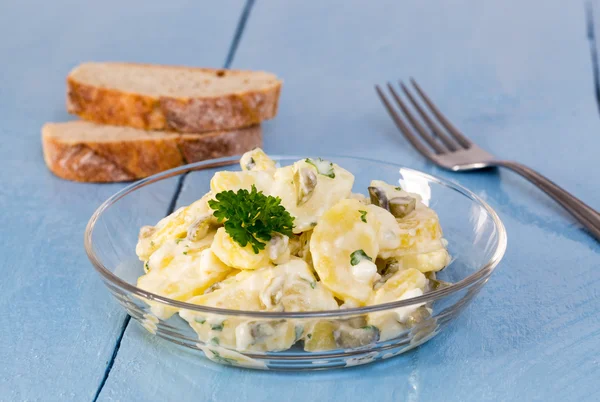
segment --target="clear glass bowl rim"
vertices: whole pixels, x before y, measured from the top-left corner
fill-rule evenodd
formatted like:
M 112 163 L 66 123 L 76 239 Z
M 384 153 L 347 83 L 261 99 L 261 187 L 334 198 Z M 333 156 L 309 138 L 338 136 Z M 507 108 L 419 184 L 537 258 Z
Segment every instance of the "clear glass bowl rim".
M 164 304 L 171 307 L 219 315 L 258 317 L 265 319 L 315 318 L 351 316 L 394 309 L 438 300 L 484 280 L 490 276 L 503 257 L 507 246 L 507 236 L 505 228 L 497 213 L 484 201 L 472 192 L 459 184 L 423 172 L 390 162 L 361 157 L 340 155 L 324 155 L 323 159 L 348 159 L 389 166 L 409 171 L 426 179 L 453 190 L 470 199 L 483 208 L 491 217 L 498 234 L 498 240 L 491 258 L 474 273 L 448 287 L 430 292 L 420 296 L 399 301 L 376 305 L 345 309 L 302 312 L 272 312 L 233 310 L 197 305 L 171 299 L 143 290 L 123 280 L 106 268 L 95 253 L 93 249 L 93 233 L 96 222 L 103 212 L 125 196 L 141 188 L 159 181 L 191 172 L 215 167 L 235 165 L 239 163 L 240 156 L 227 157 L 207 160 L 185 165 L 156 174 L 133 183 L 117 192 L 100 205 L 89 220 L 84 233 L 84 246 L 88 257 L 94 267 L 104 280 L 120 289 L 145 299 Z M 305 159 L 305 157 L 293 155 L 269 155 L 276 160 L 284 159 L 295 160 Z

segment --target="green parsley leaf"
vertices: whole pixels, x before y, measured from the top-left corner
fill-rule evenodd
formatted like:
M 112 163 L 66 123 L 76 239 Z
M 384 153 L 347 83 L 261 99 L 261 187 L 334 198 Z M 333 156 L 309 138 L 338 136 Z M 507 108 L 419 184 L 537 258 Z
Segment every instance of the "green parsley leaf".
M 212 339 L 211 337 L 210 343 L 213 345 L 218 345 L 216 346 L 220 345 L 220 342 L 218 337 L 213 337 Z
M 183 254 L 186 255 L 188 254 L 188 251 L 183 251 Z
M 351 259 L 351 265 L 354 266 L 358 264 L 362 261 L 366 259 L 367 260 L 372 261 L 372 258 L 367 255 L 362 249 L 361 249 L 355 251 L 350 255 Z
M 394 188 L 396 189 L 394 190 L 401 191 L 402 191 L 402 188 L 399 186 L 398 186 Z
M 366 223 L 367 223 L 366 217 L 367 213 L 367 211 L 361 210 L 358 211 L 361 213 L 361 217 L 360 217 L 363 222 Z
M 207 320 L 203 317 L 197 317 L 193 320 L 196 320 L 194 321 L 200 324 L 204 324 L 206 321 Z
M 186 239 L 184 238 L 177 238 L 176 240 L 175 238 L 176 244 L 178 244 L 182 241 Z
M 214 210 L 214 215 L 220 223 L 225 221 L 224 226 L 226 231 L 233 240 L 243 247 L 250 243 L 255 254 L 265 248 L 267 241 L 271 240 L 273 233 L 278 233 L 292 237 L 293 218 L 282 205 L 280 197 L 267 196 L 257 190 L 254 184 L 250 192 L 244 189 L 239 189 L 236 194 L 230 190 L 216 194 L 215 199 L 209 201 L 210 208 Z

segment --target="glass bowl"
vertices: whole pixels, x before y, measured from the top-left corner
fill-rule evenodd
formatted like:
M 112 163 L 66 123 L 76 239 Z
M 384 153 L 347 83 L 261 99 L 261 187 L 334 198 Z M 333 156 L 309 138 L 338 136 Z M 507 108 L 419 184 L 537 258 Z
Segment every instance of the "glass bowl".
M 89 258 L 112 294 L 131 316 L 151 333 L 182 346 L 203 352 L 206 357 L 218 363 L 261 369 L 294 370 L 322 369 L 354 366 L 392 357 L 407 351 L 429 340 L 447 326 L 467 305 L 485 284 L 504 254 L 507 241 L 504 226 L 492 208 L 470 191 L 454 183 L 417 171 L 389 163 L 354 157 L 324 156 L 356 175 L 353 192 L 365 193 L 371 179 L 377 179 L 398 184 L 407 191 L 420 194 L 423 201 L 437 212 L 452 259 L 450 265 L 437 274 L 437 279 L 452 284 L 433 289 L 421 296 L 386 304 L 339 310 L 295 313 L 228 310 L 195 305 L 162 297 L 136 287 L 137 278 L 145 272 L 135 253 L 139 229 L 145 225 L 153 225 L 175 208 L 192 203 L 207 192 L 211 176 L 218 170 L 239 170 L 238 157 L 223 158 L 200 162 L 173 169 L 137 182 L 116 193 L 100 206 L 90 219 L 85 232 L 85 247 Z M 369 323 L 392 319 L 400 314 L 409 318 L 386 326 L 383 332 Z M 283 350 L 266 350 L 259 337 L 277 337 L 276 345 Z M 273 156 L 280 165 L 287 165 L 303 158 L 295 156 Z M 307 328 L 311 328 L 316 340 L 295 342 Z M 249 332 L 253 334 L 254 344 L 239 347 L 239 340 Z M 201 335 L 197 334 L 181 316 L 186 317 Z M 309 343 L 311 351 L 304 350 L 303 342 Z M 178 197 L 173 197 L 177 188 L 182 189 Z

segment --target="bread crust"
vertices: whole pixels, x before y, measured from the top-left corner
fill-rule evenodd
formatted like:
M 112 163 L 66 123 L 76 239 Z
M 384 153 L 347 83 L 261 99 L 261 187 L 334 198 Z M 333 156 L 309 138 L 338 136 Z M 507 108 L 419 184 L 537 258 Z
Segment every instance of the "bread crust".
M 67 79 L 67 109 L 69 113 L 75 114 L 86 120 L 105 124 L 129 126 L 142 129 L 153 130 L 175 131 L 187 133 L 198 133 L 219 130 L 228 130 L 251 126 L 276 116 L 281 86 L 281 80 L 274 81 L 273 85 L 262 90 L 240 92 L 221 96 L 207 97 L 178 98 L 166 96 L 151 96 L 124 92 L 117 89 L 99 87 L 79 81 L 70 73 Z M 206 69 L 197 69 L 201 71 L 210 71 L 217 75 L 228 70 Z
M 52 122 L 42 127 L 42 139 L 44 158 L 48 167 L 55 175 L 64 179 L 81 182 L 115 182 L 130 181 L 146 177 L 185 164 L 218 157 L 230 156 L 243 153 L 255 147 L 262 146 L 262 133 L 259 125 L 236 130 L 196 134 L 186 134 L 164 133 L 164 135 L 136 140 L 94 141 L 90 140 L 74 141 L 63 141 L 51 132 Z

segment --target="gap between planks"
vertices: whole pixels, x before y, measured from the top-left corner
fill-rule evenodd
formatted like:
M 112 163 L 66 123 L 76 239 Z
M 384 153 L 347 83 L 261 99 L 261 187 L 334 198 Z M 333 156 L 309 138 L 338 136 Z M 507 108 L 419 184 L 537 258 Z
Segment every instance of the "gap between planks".
M 588 0 L 585 4 L 586 27 L 587 31 L 587 37 L 589 42 L 592 66 L 593 77 L 595 97 L 599 113 L 600 115 L 600 76 L 598 54 L 594 19 L 599 11 L 597 9 L 597 1 L 593 0 Z M 594 3 L 596 3 L 596 7 L 594 7 Z
M 230 68 L 244 31 L 246 24 L 255 1 L 256 0 L 247 0 L 243 8 L 234 33 L 223 67 L 226 69 Z M 127 314 L 122 323 L 120 332 L 114 347 L 113 352 L 105 370 L 104 374 L 93 398 L 93 402 L 97 401 L 107 381 L 117 356 L 126 330 L 131 320 L 131 316 Z M 188 173 L 186 173 L 179 178 L 175 191 L 170 201 L 165 217 L 170 215 L 175 209 L 185 181 Z

